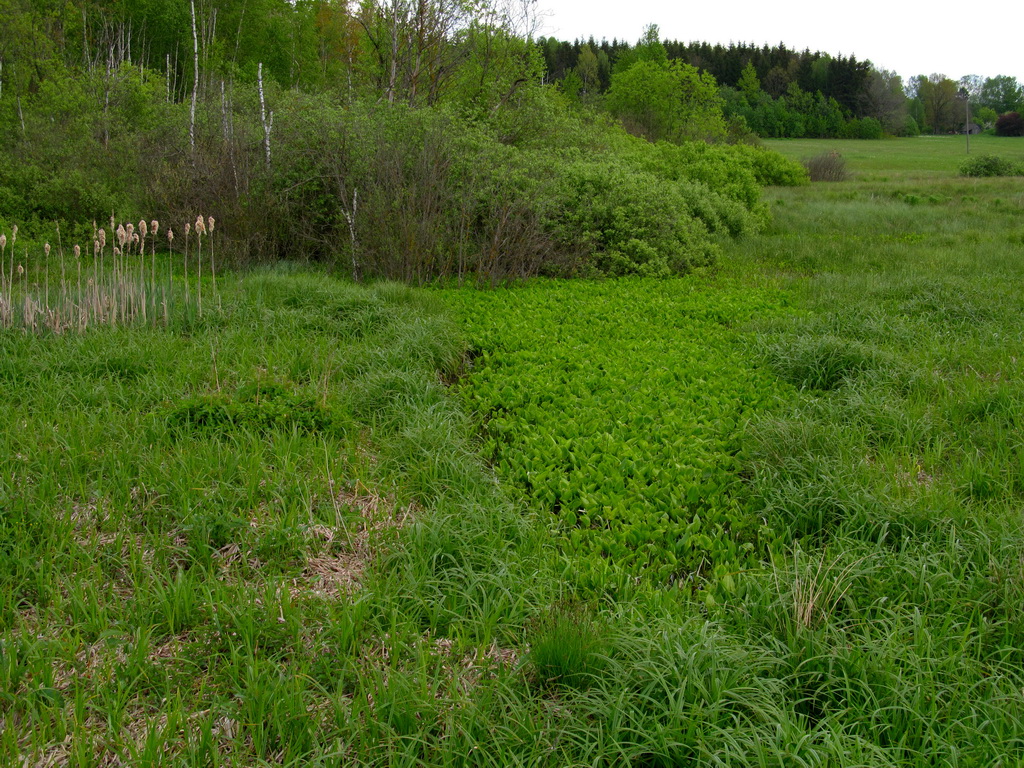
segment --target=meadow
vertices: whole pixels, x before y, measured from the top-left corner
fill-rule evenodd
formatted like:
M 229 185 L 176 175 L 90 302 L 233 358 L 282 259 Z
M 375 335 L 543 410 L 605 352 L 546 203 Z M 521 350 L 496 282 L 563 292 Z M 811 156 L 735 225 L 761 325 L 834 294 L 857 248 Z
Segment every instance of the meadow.
M 923 138 L 880 142 L 771 142 L 793 158 L 838 148 L 855 176 L 848 182 L 766 190 L 773 223 L 737 240 L 722 238 L 720 264 L 674 280 L 544 281 L 489 291 L 357 285 L 286 266 L 218 276 L 217 302 L 201 316 L 173 302 L 165 323 L 61 333 L 0 329 L 0 415 L 10 427 L 0 437 L 0 763 L 38 765 L 906 766 L 1019 764 L 1024 758 L 1024 556 L 1020 512 L 1024 488 L 1023 189 L 1019 179 L 959 179 L 953 140 Z
M 966 136 L 923 135 L 909 139 L 886 139 L 874 141 L 843 139 L 772 139 L 763 141 L 766 146 L 794 160 L 801 160 L 828 151 L 837 151 L 846 159 L 859 179 L 883 181 L 940 180 L 955 176 L 960 165 L 968 155 L 968 145 Z M 983 135 L 976 135 L 969 138 L 969 155 L 994 155 L 1018 162 L 1024 161 L 1024 147 L 1018 139 Z

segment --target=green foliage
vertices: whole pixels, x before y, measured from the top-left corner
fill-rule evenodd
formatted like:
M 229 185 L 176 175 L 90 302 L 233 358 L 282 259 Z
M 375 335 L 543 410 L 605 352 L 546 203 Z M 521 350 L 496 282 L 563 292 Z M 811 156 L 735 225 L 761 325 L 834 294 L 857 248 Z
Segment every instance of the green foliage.
M 282 145 L 273 180 L 289 212 L 285 219 L 294 243 L 302 243 L 320 258 L 336 259 L 338 246 L 351 248 L 340 260 L 347 270 L 353 255 L 363 273 L 416 281 L 452 277 L 490 282 L 539 274 L 677 275 L 713 262 L 716 249 L 710 235 L 720 232 L 736 235 L 756 229 L 764 219 L 755 167 L 764 155 L 695 143 L 678 146 L 641 142 L 604 123 L 591 124 L 567 111 L 563 101 L 541 90 L 485 122 L 467 120 L 449 109 L 389 107 L 359 103 L 344 111 L 309 105 L 294 122 L 281 124 Z M 351 224 L 340 212 L 358 192 L 358 211 Z
M 652 147 L 645 142 L 633 141 L 621 151 L 645 171 L 657 175 L 665 180 L 678 182 L 685 181 L 697 182 L 705 187 L 704 197 L 710 201 L 717 197 L 741 203 L 749 212 L 756 209 L 760 199 L 760 189 L 754 168 L 756 154 L 745 149 L 722 145 L 712 145 L 701 142 L 688 142 L 682 145 L 660 142 Z
M 1003 114 L 1024 108 L 1024 87 L 1014 77 L 1000 75 L 995 77 L 986 78 L 982 85 L 979 97 L 979 104 L 999 114 Z
M 223 311 L 186 326 L 100 328 L 86 334 L 0 335 L 0 466 L 0 764 L 338 765 L 657 765 L 854 766 L 1016 765 L 1024 759 L 1024 588 L 1020 516 L 1022 392 L 1019 181 L 957 179 L 963 139 L 837 144 L 859 175 L 854 184 L 769 190 L 776 223 L 726 247 L 716 274 L 671 281 L 536 282 L 511 292 L 425 292 L 394 284 L 357 286 L 289 266 L 222 278 Z M 533 474 L 540 488 L 593 476 L 595 495 L 617 491 L 605 478 L 632 473 L 626 516 L 683 516 L 695 484 L 710 502 L 699 527 L 723 561 L 702 558 L 698 599 L 570 541 L 615 530 L 578 513 L 574 529 L 499 481 L 528 451 L 507 449 L 491 468 L 477 452 L 498 444 L 443 386 L 459 369 L 501 385 L 490 420 L 544 451 Z M 344 435 L 295 428 L 168 430 L 168 404 L 236 395 L 254 381 L 281 384 L 273 399 L 311 397 L 345 422 Z M 801 383 L 848 352 L 829 388 L 797 388 L 757 363 L 767 358 Z M 725 570 L 729 540 L 756 544 Z M 820 150 L 805 141 L 779 144 L 796 158 Z M 448 302 L 468 324 L 462 331 L 439 313 Z M 713 527 L 730 511 L 735 500 L 743 526 Z M 1006 154 L 1014 141 L 980 137 Z M 729 491 L 713 494 L 704 485 L 729 481 Z M 459 368 L 465 336 L 474 344 Z
M 165 415 L 168 428 L 184 433 L 193 431 L 228 434 L 238 430 L 261 432 L 278 429 L 293 429 L 305 432 L 327 433 L 340 436 L 344 434 L 343 420 L 312 397 L 294 392 L 284 384 L 264 381 L 241 386 L 234 396 L 216 395 L 192 398 L 169 408 Z
M 737 90 L 741 92 L 748 100 L 757 99 L 760 94 L 761 86 L 756 70 L 752 62 L 748 62 L 744 67 L 736 86 Z
M 809 94 L 821 93 L 826 100 L 834 100 L 844 115 L 882 117 L 879 100 L 873 90 L 878 84 L 891 95 L 898 97 L 897 108 L 903 99 L 902 89 L 891 73 L 878 73 L 869 62 L 841 55 L 835 56 L 820 51 L 790 50 L 784 45 L 757 45 L 748 43 L 712 44 L 701 42 L 660 41 L 657 27 L 648 27 L 640 41 L 634 46 L 621 39 L 586 42 L 587 47 L 615 62 L 614 72 L 623 72 L 639 60 L 676 61 L 695 66 L 708 73 L 720 84 L 754 96 L 759 90 L 772 99 L 784 96 L 793 86 Z M 560 41 L 553 38 L 541 38 L 538 47 L 544 57 L 548 78 L 559 82 L 576 67 L 584 49 L 584 41 Z M 611 81 L 602 76 L 602 90 L 607 90 Z M 743 77 L 744 87 L 739 86 Z
M 880 121 L 872 117 L 863 117 L 865 118 L 855 119 L 846 123 L 843 132 L 845 138 L 862 139 L 881 139 L 884 133 Z
M 802 390 L 807 389 L 828 391 L 836 389 L 859 375 L 879 367 L 878 353 L 863 345 L 825 336 L 793 339 L 772 346 L 765 351 L 766 362 L 780 377 Z
M 1015 176 L 1024 175 L 1024 166 L 994 155 L 987 154 L 971 155 L 961 163 L 959 170 L 960 176 L 983 177 Z
M 986 107 L 980 107 L 972 111 L 975 119 L 984 127 L 993 127 L 998 117 L 998 113 L 993 109 Z
M 484 423 L 484 454 L 497 466 L 503 479 L 524 490 L 533 505 L 550 515 L 562 546 L 579 559 L 579 579 L 591 589 L 610 590 L 626 575 L 660 583 L 709 579 L 729 585 L 734 571 L 756 559 L 760 524 L 746 511 L 734 461 L 740 424 L 772 403 L 781 392 L 764 375 L 742 363 L 735 329 L 756 316 L 782 313 L 784 298 L 771 291 L 740 291 L 727 286 L 708 294 L 695 283 L 631 281 L 615 283 L 544 283 L 495 293 L 458 292 L 449 296 L 477 353 L 462 382 L 463 394 Z M 705 384 L 713 375 L 717 383 L 712 394 Z
M 61 221 L 67 227 L 109 217 L 112 211 L 122 212 L 141 193 L 142 136 L 158 124 L 163 111 L 158 88 L 163 84 L 151 73 L 126 65 L 106 71 L 78 72 L 55 65 L 34 91 L 21 97 L 0 99 L 0 121 L 6 129 L 0 147 L 4 160 L 0 175 L 0 196 L 5 200 L 4 216 L 30 227 L 36 222 Z
M 439 78 L 444 76 L 443 66 L 451 67 L 452 71 L 443 87 L 427 98 L 427 103 L 443 102 L 456 104 L 481 118 L 507 107 L 513 107 L 541 82 L 543 74 L 543 63 L 540 53 L 533 44 L 510 31 L 484 23 L 473 25 L 459 37 L 459 45 L 448 54 L 450 62 L 443 58 L 435 63 L 439 70 Z M 409 98 L 408 103 L 416 103 L 415 98 Z
M 639 62 L 647 62 L 660 69 L 668 65 L 668 52 L 660 39 L 660 28 L 655 24 L 650 24 L 645 27 L 642 36 L 633 47 L 626 46 L 614 56 L 613 75 L 623 73 Z
M 78 168 L 66 167 L 59 172 L 53 168 L 24 164 L 0 168 L 0 209 L 8 222 L 17 224 L 28 234 L 35 231 L 50 233 L 54 221 L 77 224 L 94 220 L 124 207 L 123 197 L 119 190 L 112 190 L 101 180 Z
M 746 92 L 725 87 L 722 91 L 727 116 L 741 118 L 759 136 L 764 138 L 781 137 L 795 138 L 804 137 L 838 137 L 846 135 L 848 120 L 841 106 L 835 99 L 827 98 L 819 91 L 812 93 L 804 91 L 793 82 L 784 94 L 775 98 L 762 91 Z M 852 124 L 859 125 L 861 121 L 855 120 Z
M 911 113 L 923 129 L 927 129 L 934 133 L 957 132 L 963 129 L 964 107 L 959 98 L 959 88 L 957 83 L 941 74 L 933 74 L 927 77 L 920 75 L 912 79 L 910 84 L 920 105 L 920 114 Z
M 800 163 L 785 157 L 777 152 L 760 147 L 755 147 L 741 144 L 732 146 L 731 151 L 744 157 L 749 162 L 757 183 L 764 186 L 797 186 L 808 183 L 809 179 L 806 169 Z
M 82 15 L 74 2 L 52 12 L 75 38 L 54 38 L 54 47 L 38 46 L 33 78 L 22 83 L 28 61 L 4 62 L 4 73 L 15 72 L 0 96 L 0 198 L 5 222 L 20 224 L 26 237 L 60 220 L 64 231 L 109 217 L 158 219 L 178 232 L 200 212 L 218 219 L 218 257 L 223 264 L 274 262 L 283 256 L 329 263 L 356 278 L 384 277 L 419 283 L 450 278 L 491 283 L 543 274 L 678 274 L 714 262 L 716 235 L 752 232 L 767 219 L 759 200 L 761 179 L 772 177 L 763 156 L 693 148 L 644 150 L 604 115 L 590 113 L 542 82 L 541 52 L 488 7 L 439 4 L 417 22 L 409 7 L 367 3 L 356 9 L 332 2 L 292 4 L 262 0 L 248 10 L 235 4 L 212 10 L 197 6 L 197 23 L 203 42 L 194 116 L 191 103 L 188 41 L 192 8 L 167 0 L 146 1 L 119 15 L 110 30 L 99 23 L 112 9 L 102 4 Z M 649 28 L 631 67 L 620 61 L 611 100 L 648 123 L 643 132 L 676 142 L 726 137 L 714 79 L 688 66 L 668 62 L 656 28 Z M 595 44 L 581 66 L 589 90 L 610 73 L 608 55 Z M 49 40 L 48 17 L 16 7 L 14 22 Z M 115 34 L 119 43 L 107 66 L 97 66 L 97 40 Z M 262 93 L 254 83 L 255 66 L 265 60 Z M 128 43 L 141 54 L 129 63 Z M 324 88 L 331 77 L 344 88 Z M 18 45 L 18 57 L 35 55 Z
M 639 60 L 627 69 L 614 73 L 605 101 L 606 107 L 626 125 L 627 129 L 652 141 L 666 140 L 678 143 L 694 139 L 712 140 L 724 138 L 725 124 L 722 112 L 722 105 L 714 78 L 680 62 L 660 63 L 649 60 Z
M 580 270 L 615 276 L 634 274 L 658 277 L 680 274 L 714 262 L 715 249 L 708 236 L 708 228 L 700 218 L 693 216 L 679 216 L 677 212 L 688 210 L 687 201 L 681 189 L 666 185 L 655 176 L 636 171 L 625 164 L 599 163 L 580 161 L 564 167 L 556 183 L 552 201 L 555 207 L 547 214 L 555 245 L 568 252 L 580 249 Z
M 540 620 L 531 637 L 529 662 L 538 685 L 543 688 L 568 689 L 586 689 L 594 685 L 607 664 L 606 634 L 595 620 L 580 609 L 558 607 L 552 613 Z

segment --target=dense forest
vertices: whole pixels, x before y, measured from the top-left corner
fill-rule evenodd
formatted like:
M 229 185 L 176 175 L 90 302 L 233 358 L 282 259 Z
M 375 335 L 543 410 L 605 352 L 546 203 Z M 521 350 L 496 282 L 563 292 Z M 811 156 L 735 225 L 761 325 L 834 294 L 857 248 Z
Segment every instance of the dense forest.
M 943 74 L 917 75 L 905 84 L 897 74 L 876 68 L 870 61 L 819 52 L 790 50 L 783 42 L 773 46 L 738 43 L 727 45 L 665 40 L 660 43 L 669 61 L 677 61 L 711 75 L 718 83 L 726 117 L 763 138 L 789 137 L 878 138 L 884 135 L 963 132 L 965 121 L 965 97 L 973 120 L 981 127 L 996 131 L 998 116 L 1024 110 L 1024 89 L 1015 78 L 1002 75 L 986 78 L 970 74 L 955 81 Z M 540 40 L 548 77 L 580 100 L 596 102 L 610 89 L 613 73 L 632 62 L 645 46 L 658 41 L 658 27 L 651 27 L 638 45 L 618 40 L 576 40 L 571 42 L 548 38 Z

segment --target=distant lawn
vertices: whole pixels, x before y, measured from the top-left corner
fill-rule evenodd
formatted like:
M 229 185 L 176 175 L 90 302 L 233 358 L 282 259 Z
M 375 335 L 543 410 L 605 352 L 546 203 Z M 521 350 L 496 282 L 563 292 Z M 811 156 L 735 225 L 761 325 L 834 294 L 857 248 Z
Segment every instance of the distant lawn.
M 966 141 L 964 136 L 922 136 L 913 138 L 887 139 L 878 141 L 827 139 L 784 139 L 766 140 L 765 145 L 791 158 L 799 160 L 832 150 L 838 151 L 847 161 L 850 169 L 860 181 L 886 181 L 891 178 L 912 179 L 917 178 L 924 179 L 957 174 L 959 166 L 966 156 Z M 972 155 L 989 154 L 1024 162 L 1024 139 L 984 136 L 971 136 L 970 149 Z

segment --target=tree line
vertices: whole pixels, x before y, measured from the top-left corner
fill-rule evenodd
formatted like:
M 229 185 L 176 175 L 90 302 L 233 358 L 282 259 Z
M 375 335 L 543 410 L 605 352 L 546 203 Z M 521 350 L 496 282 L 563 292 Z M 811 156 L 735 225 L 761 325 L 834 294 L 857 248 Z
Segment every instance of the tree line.
M 181 248 L 183 225 L 201 214 L 217 217 L 218 255 L 239 263 L 294 258 L 323 261 L 360 279 L 377 276 L 417 282 L 454 279 L 490 282 L 533 275 L 676 274 L 714 262 L 718 237 L 755 230 L 767 216 L 758 194 L 762 184 L 806 181 L 804 169 L 764 149 L 728 144 L 728 124 L 714 78 L 667 58 L 659 41 L 631 48 L 633 58 L 619 57 L 606 109 L 584 105 L 546 78 L 531 0 L 362 0 L 0 0 L 7 29 L 0 43 L 0 230 L 20 226 L 19 244 L 53 236 L 55 223 L 67 241 L 87 244 L 108 219 L 156 218 L 179 236 L 166 247 Z
M 790 49 L 782 43 L 773 46 L 733 43 L 728 45 L 662 40 L 661 44 L 668 60 L 691 66 L 715 79 L 728 119 L 762 137 L 872 137 L 964 131 L 968 108 L 971 120 L 984 129 L 996 130 L 999 116 L 1024 111 L 1024 88 L 1015 78 L 1003 75 L 985 78 L 973 74 L 954 80 L 942 74 L 919 75 L 904 83 L 901 77 L 856 57 Z M 650 28 L 641 42 L 581 40 L 565 41 L 546 37 L 539 41 L 547 77 L 581 100 L 599 104 L 610 89 L 614 73 L 636 56 L 636 50 L 650 44 Z

